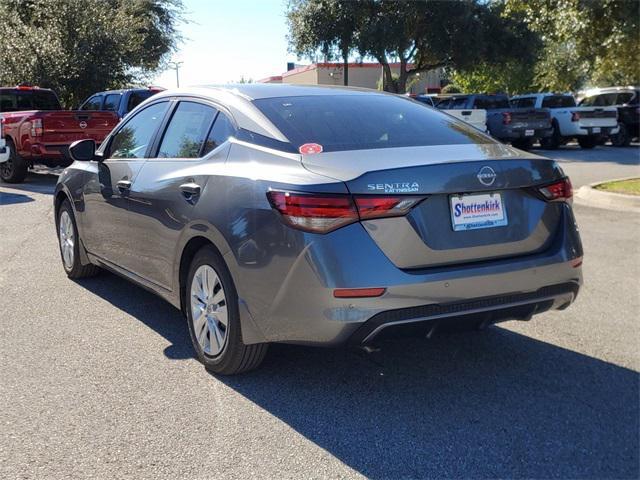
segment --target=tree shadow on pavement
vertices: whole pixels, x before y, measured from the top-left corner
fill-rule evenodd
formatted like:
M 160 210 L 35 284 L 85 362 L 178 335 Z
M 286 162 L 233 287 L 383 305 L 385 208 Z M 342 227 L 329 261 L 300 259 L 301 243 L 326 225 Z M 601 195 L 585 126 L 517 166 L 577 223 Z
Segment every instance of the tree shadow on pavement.
M 429 340 L 405 340 L 387 344 L 372 357 L 345 351 L 274 345 L 260 370 L 242 376 L 217 378 L 355 470 L 370 478 L 583 478 L 639 478 L 639 378 L 636 372 L 493 326 L 485 332 L 443 336 Z
M 58 178 L 57 174 L 47 170 L 42 173 L 30 173 L 23 183 L 15 184 L 0 182 L 0 187 L 14 190 L 51 195 L 54 193 L 55 188 Z
M 26 195 L 9 193 L 4 192 L 0 192 L 0 206 L 4 206 L 16 204 L 27 203 L 35 201 L 32 197 Z

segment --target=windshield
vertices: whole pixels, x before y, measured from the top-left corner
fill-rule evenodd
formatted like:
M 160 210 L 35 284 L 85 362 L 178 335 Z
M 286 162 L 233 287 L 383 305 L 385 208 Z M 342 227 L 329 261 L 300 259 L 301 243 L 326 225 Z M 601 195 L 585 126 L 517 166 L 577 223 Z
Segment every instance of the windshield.
M 289 140 L 297 148 L 306 143 L 316 143 L 321 145 L 324 151 L 335 151 L 420 146 L 490 143 L 494 141 L 471 126 L 407 98 L 379 94 L 375 95 L 325 95 L 271 98 L 253 100 L 256 106 Z
M 10 112 L 32 110 L 63 110 L 56 96 L 52 91 L 46 90 L 26 90 L 4 89 L 0 91 L 0 112 Z

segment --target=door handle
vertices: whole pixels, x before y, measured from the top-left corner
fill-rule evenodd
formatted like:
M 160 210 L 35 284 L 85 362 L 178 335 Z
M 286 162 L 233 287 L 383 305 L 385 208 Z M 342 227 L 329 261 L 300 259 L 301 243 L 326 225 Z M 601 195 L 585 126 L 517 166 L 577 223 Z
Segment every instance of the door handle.
M 199 196 L 201 192 L 201 188 L 198 184 L 193 182 L 189 182 L 181 185 L 179 187 L 183 195 L 187 201 L 192 202 L 195 200 L 195 197 Z
M 132 183 L 131 181 L 125 180 L 121 180 L 116 183 L 118 190 L 125 191 L 130 190 Z

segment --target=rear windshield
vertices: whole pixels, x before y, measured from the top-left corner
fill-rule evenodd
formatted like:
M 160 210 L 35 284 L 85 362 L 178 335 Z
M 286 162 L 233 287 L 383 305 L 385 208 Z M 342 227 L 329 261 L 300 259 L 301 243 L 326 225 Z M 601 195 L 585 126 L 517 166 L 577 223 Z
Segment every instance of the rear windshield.
M 478 109 L 483 109 L 487 110 L 496 109 L 506 109 L 510 108 L 508 97 L 504 96 L 480 96 L 475 98 L 474 104 L 473 108 Z
M 387 95 L 319 95 L 308 96 L 270 98 L 254 100 L 256 106 L 289 140 L 297 148 L 306 143 L 316 143 L 322 145 L 324 151 L 336 151 L 419 146 L 494 143 L 491 139 L 465 123 L 443 114 L 420 103 L 406 98 Z
M 542 104 L 542 108 L 560 108 L 575 107 L 576 105 L 574 97 L 569 95 L 551 95 L 543 98 Z
M 143 90 L 141 91 L 137 91 L 131 92 L 128 102 L 126 112 L 127 113 L 134 109 L 138 105 L 143 101 L 150 97 L 158 92 L 149 90 Z
M 0 112 L 10 112 L 32 110 L 61 110 L 62 108 L 57 98 L 53 92 L 46 90 L 26 90 L 2 89 L 0 92 Z

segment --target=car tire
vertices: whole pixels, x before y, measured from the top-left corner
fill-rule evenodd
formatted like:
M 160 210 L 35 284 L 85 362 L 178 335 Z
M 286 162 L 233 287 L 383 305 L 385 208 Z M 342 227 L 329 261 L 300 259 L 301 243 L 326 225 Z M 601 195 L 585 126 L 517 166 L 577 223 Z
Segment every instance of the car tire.
M 232 375 L 249 371 L 258 367 L 265 357 L 268 347 L 267 343 L 244 345 L 242 339 L 237 292 L 229 271 L 223 259 L 212 246 L 205 246 L 196 253 L 190 266 L 184 290 L 183 306 L 193 346 L 199 360 L 211 374 Z
M 511 145 L 521 150 L 522 150 L 526 151 L 531 149 L 532 145 L 532 139 L 528 138 L 513 140 Z
M 7 147 L 9 150 L 9 156 L 8 160 L 0 164 L 0 179 L 7 183 L 22 183 L 26 177 L 28 172 L 28 163 L 23 158 L 18 155 L 14 145 L 9 139 L 7 142 Z
M 551 136 L 541 138 L 540 141 L 541 148 L 545 149 L 552 150 L 558 149 L 561 143 L 561 137 L 559 129 L 557 123 L 553 121 L 552 128 L 552 132 Z
M 59 208 L 56 222 L 61 258 L 64 270 L 68 277 L 72 279 L 76 279 L 94 276 L 100 271 L 99 267 L 92 264 L 82 264 L 80 254 L 80 239 L 74 214 L 71 205 L 68 200 L 64 200 Z
M 581 136 L 577 138 L 579 144 L 582 149 L 592 149 L 597 145 L 598 141 L 597 136 Z
M 618 147 L 626 147 L 630 145 L 631 139 L 629 135 L 625 124 L 621 123 L 619 125 L 619 132 L 616 134 L 610 136 L 610 139 L 613 146 Z

